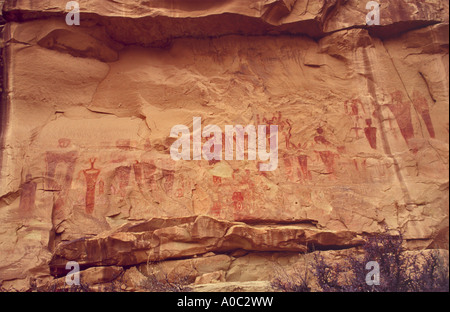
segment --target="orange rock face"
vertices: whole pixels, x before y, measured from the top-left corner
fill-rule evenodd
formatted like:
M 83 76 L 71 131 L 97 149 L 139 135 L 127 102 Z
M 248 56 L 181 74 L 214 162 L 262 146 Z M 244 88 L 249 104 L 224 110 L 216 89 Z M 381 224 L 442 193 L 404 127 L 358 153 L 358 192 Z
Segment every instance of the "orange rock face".
M 322 250 L 347 249 L 360 245 L 364 233 L 382 233 L 387 229 L 402 232 L 409 249 L 437 248 L 448 249 L 449 170 L 449 120 L 448 1 L 383 1 L 380 11 L 380 25 L 366 26 L 367 1 L 248 0 L 188 1 L 80 1 L 80 25 L 67 25 L 66 1 L 2 1 L 2 103 L 0 109 L 0 283 L 19 289 L 27 289 L 30 278 L 45 283 L 63 275 L 67 261 L 78 261 L 87 276 L 108 272 L 109 280 L 122 272 L 122 267 L 134 266 L 128 280 L 140 278 L 136 269 L 150 262 L 190 261 L 187 265 L 196 267 L 198 257 L 211 253 L 223 264 L 189 275 L 192 283 L 239 282 L 240 272 L 286 253 L 293 262 L 299 252 L 308 252 L 314 246 Z M 175 125 L 185 125 L 193 132 L 193 117 L 202 117 L 202 127 L 216 125 L 223 130 L 226 125 L 278 125 L 278 167 L 266 173 L 258 170 L 261 160 L 232 160 L 173 160 L 169 151 L 175 139 L 169 135 Z M 253 253 L 264 255 L 261 261 Z

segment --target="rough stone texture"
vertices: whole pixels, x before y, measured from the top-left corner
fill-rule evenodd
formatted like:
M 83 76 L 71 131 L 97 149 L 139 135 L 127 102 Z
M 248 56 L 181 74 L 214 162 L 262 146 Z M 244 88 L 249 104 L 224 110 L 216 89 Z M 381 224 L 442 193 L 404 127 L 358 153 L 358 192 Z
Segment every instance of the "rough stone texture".
M 221 221 L 205 216 L 200 216 L 194 219 L 190 218 L 178 220 L 172 218 L 170 222 L 179 221 L 179 224 L 159 228 L 155 228 L 161 220 L 152 220 L 132 226 L 126 225 L 111 233 L 103 233 L 91 238 L 84 238 L 60 243 L 54 253 L 49 265 L 55 275 L 66 272 L 65 268 L 67 261 L 76 261 L 83 267 L 115 265 L 122 266 L 128 266 L 157 261 L 190 257 L 211 252 L 227 252 L 237 249 L 242 249 L 250 251 L 279 251 L 308 252 L 308 246 L 326 249 L 338 247 L 348 248 L 362 244 L 363 240 L 351 231 L 338 231 L 332 232 L 314 229 L 309 229 L 302 226 L 252 226 L 242 223 Z
M 106 267 L 92 267 L 85 270 L 81 271 L 80 276 L 80 281 L 85 284 L 91 286 L 91 285 L 104 284 L 115 280 L 122 275 L 123 271 L 124 271 L 122 267 L 108 266 Z M 60 287 L 65 285 L 65 281 L 66 277 L 61 277 L 63 278 L 58 278 L 53 281 L 50 285 L 55 284 Z
M 230 282 L 218 283 L 202 284 L 193 286 L 192 289 L 193 292 L 229 292 L 227 293 L 236 292 L 261 292 L 259 293 L 268 292 L 272 292 L 273 289 L 268 281 L 252 281 L 248 282 Z
M 194 257 L 212 253 L 234 258 L 206 271 L 196 270 L 192 281 L 206 273 L 204 280 L 252 281 L 258 280 L 251 268 L 284 252 L 305 252 L 311 243 L 322 249 L 345 249 L 361 244 L 361 233 L 382 233 L 386 228 L 402 232 L 409 249 L 448 248 L 449 173 L 448 1 L 382 1 L 380 26 L 365 26 L 366 1 L 249 0 L 189 1 L 81 0 L 81 26 L 65 25 L 65 0 L 32 1 L 21 0 L 4 2 L 2 29 L 2 102 L 0 114 L 0 283 L 26 290 L 31 277 L 45 281 L 63 273 L 64 260 L 78 260 L 85 270 L 97 266 L 139 266 L 151 261 L 188 259 L 195 268 Z M 202 117 L 203 125 L 279 125 L 279 161 L 277 171 L 260 173 L 256 161 L 172 161 L 169 154 L 171 127 L 179 124 L 191 127 L 195 116 Z M 263 261 L 252 252 L 265 252 Z

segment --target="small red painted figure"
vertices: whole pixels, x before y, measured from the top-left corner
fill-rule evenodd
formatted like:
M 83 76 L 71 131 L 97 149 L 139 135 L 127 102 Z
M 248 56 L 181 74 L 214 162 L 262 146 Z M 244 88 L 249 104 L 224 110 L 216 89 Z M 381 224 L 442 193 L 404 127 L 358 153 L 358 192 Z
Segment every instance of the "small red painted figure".
M 330 151 L 315 151 L 319 154 L 320 158 L 324 164 L 329 174 L 330 173 L 334 173 L 335 159 L 338 155 Z
M 370 144 L 370 145 L 373 149 L 377 149 L 377 128 L 372 126 L 372 119 L 366 119 L 366 123 L 367 127 L 364 130 L 366 137 Z
M 244 198 L 241 192 L 234 192 L 232 198 L 233 203 L 234 207 L 234 214 L 236 221 L 241 215 L 241 213 L 243 209 L 243 204 Z
M 302 178 L 305 180 L 311 180 L 312 178 L 311 173 L 308 169 L 308 156 L 306 155 L 301 155 L 297 157 L 297 159 L 300 167 L 299 178 L 302 179 Z
M 220 215 L 221 211 L 221 206 L 219 202 L 214 202 L 213 207 L 211 209 L 211 214 L 216 217 Z
M 153 162 L 147 163 L 149 162 L 140 162 L 136 161 L 133 165 L 134 175 L 135 175 L 135 179 L 141 191 L 151 191 L 155 188 L 156 178 L 155 180 L 156 169 L 157 169 Z
M 424 121 L 429 133 L 431 138 L 435 138 L 435 132 L 430 113 L 429 106 L 427 100 L 423 97 L 422 97 L 418 91 L 414 91 L 414 97 L 413 104 L 417 111 L 421 116 Z
M 414 137 L 414 130 L 412 122 L 411 111 L 411 104 L 407 101 L 403 103 L 403 95 L 401 91 L 397 91 L 391 94 L 392 100 L 392 104 L 389 104 L 388 106 L 392 112 L 396 119 L 402 135 L 407 143 L 410 139 Z
M 19 208 L 20 212 L 24 213 L 28 213 L 32 211 L 35 206 L 35 198 L 37 186 L 37 183 L 32 181 L 32 176 L 31 174 L 27 174 L 25 183 L 21 185 L 21 194 Z
M 331 143 L 328 140 L 327 141 L 323 135 L 324 131 L 322 127 L 320 127 L 316 130 L 318 135 L 314 137 L 314 141 L 317 143 L 320 143 L 325 145 L 329 145 Z
M 175 172 L 176 171 L 163 169 L 162 171 L 163 179 L 163 185 L 164 189 L 166 192 L 167 193 L 171 192 L 175 181 Z
M 90 160 L 91 167 L 88 169 L 83 171 L 86 181 L 86 212 L 91 215 L 93 211 L 95 206 L 95 190 L 97 179 L 100 173 L 100 169 L 95 169 L 94 166 L 96 160 L 95 158 Z
M 217 176 L 213 176 L 213 181 L 214 185 L 220 185 L 222 181 L 221 177 Z

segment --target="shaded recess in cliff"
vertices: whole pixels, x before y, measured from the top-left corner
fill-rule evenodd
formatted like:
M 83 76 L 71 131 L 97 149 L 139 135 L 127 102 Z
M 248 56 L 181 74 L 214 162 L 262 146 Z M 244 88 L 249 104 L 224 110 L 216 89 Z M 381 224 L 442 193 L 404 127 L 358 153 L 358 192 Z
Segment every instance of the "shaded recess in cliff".
M 148 1 L 139 5 L 122 1 L 112 4 L 108 1 L 105 5 L 90 6 L 81 2 L 81 24 L 102 24 L 112 39 L 125 44 L 135 44 L 154 47 L 164 47 L 176 38 L 204 38 L 231 35 L 255 36 L 268 35 L 302 35 L 318 39 L 337 31 L 358 28 L 368 29 L 373 37 L 390 38 L 411 30 L 447 21 L 442 3 L 438 6 L 430 4 L 421 4 L 415 1 L 413 6 L 403 1 L 394 5 L 389 3 L 387 8 L 383 10 L 381 26 L 365 26 L 365 11 L 357 12 L 365 9 L 365 2 L 336 0 L 330 1 L 320 1 L 311 5 L 309 1 L 296 1 L 276 0 L 263 5 L 261 1 L 245 1 L 251 5 L 239 7 L 235 1 L 220 1 L 214 4 L 212 9 L 206 9 L 204 1 L 188 1 L 184 3 L 170 0 L 170 5 L 160 2 Z M 23 1 L 7 1 L 4 10 L 4 16 L 9 21 L 24 22 L 30 20 L 52 18 L 52 17 L 63 18 L 68 13 L 55 2 L 55 6 L 47 5 L 43 11 L 39 4 L 20 3 Z M 347 19 L 348 12 L 360 14 L 360 20 Z M 414 14 L 414 8 L 421 8 L 420 14 Z M 434 15 L 433 9 L 442 10 Z M 355 12 L 354 6 L 360 7 Z

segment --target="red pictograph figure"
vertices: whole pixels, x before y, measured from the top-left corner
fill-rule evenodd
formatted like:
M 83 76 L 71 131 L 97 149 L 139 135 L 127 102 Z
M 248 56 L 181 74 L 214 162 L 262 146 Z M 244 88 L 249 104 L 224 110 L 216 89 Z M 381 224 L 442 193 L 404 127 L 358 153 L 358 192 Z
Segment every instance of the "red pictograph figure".
M 334 173 L 335 162 L 335 158 L 339 156 L 338 155 L 330 151 L 316 151 L 316 153 L 318 153 L 328 172 L 329 173 Z
M 220 162 L 220 160 L 212 159 L 213 160 L 208 160 L 208 164 L 211 166 L 215 165 L 215 164 Z
M 136 183 L 141 191 L 144 190 L 143 171 L 143 164 L 138 161 L 134 161 L 136 162 L 133 165 L 133 169 Z
M 105 184 L 103 180 L 102 179 L 98 182 L 99 186 L 99 195 L 103 195 L 104 194 Z
M 180 198 L 184 197 L 185 181 L 185 179 L 181 174 L 178 180 L 177 178 L 176 185 L 177 183 L 177 188 L 175 192 L 176 197 Z
M 129 139 L 120 139 L 116 141 L 116 147 L 121 150 L 128 151 L 132 149 L 131 140 Z
M 214 154 L 215 151 L 218 150 L 222 150 L 223 152 L 223 147 L 222 145 L 224 141 L 225 143 L 225 133 L 222 133 L 222 138 L 220 142 L 221 143 L 215 144 L 210 146 L 209 153 Z M 202 145 L 202 146 L 207 142 L 216 138 L 212 132 L 210 135 L 203 137 L 204 136 L 201 137 Z M 215 164 L 220 162 L 222 160 L 218 160 L 214 158 L 215 159 L 208 160 L 208 164 L 211 166 L 215 165 Z M 193 138 L 191 135 L 191 142 L 193 142 Z
M 113 193 L 115 194 L 119 193 L 121 197 L 125 197 L 126 195 L 126 189 L 129 184 L 131 170 L 131 166 L 120 166 L 114 170 L 114 179 L 118 188 L 117 189 L 114 185 L 112 187 L 114 191 Z
M 353 163 L 356 170 L 357 171 L 359 172 L 359 167 L 358 163 L 356 159 L 353 159 Z
M 31 174 L 27 174 L 25 184 L 24 182 L 21 186 L 21 194 L 19 207 L 19 211 L 22 213 L 28 213 L 32 211 L 34 209 L 35 205 L 35 200 L 37 185 L 37 183 L 33 181 L 32 176 Z
M 412 122 L 411 113 L 411 104 L 407 101 L 403 103 L 403 95 L 401 91 L 397 91 L 391 94 L 392 104 L 388 105 L 388 106 L 392 112 L 396 119 L 402 135 L 407 143 L 410 139 L 414 137 L 414 130 Z
M 171 192 L 173 187 L 175 178 L 174 179 L 175 173 L 175 171 L 171 170 L 167 170 L 163 169 L 162 171 L 163 179 L 163 187 L 166 192 L 167 193 Z
M 148 139 L 146 139 L 144 145 L 144 149 L 148 151 L 152 150 L 152 145 L 150 140 Z
M 156 169 L 157 169 L 153 162 L 140 162 L 136 161 L 134 165 L 133 163 L 133 168 L 135 176 L 135 180 L 138 185 L 141 191 L 151 191 L 153 190 L 155 186 L 154 186 L 156 179 L 155 180 Z
M 155 180 L 156 167 L 154 163 L 142 162 L 137 161 L 133 164 L 134 178 L 138 186 L 141 191 L 153 191 L 156 178 Z
M 295 144 L 291 142 L 292 133 L 291 135 L 293 123 L 290 119 L 283 118 L 282 113 L 278 111 L 270 118 L 263 117 L 262 121 L 263 123 L 261 124 L 261 122 L 259 114 L 256 115 L 258 125 L 263 125 L 267 125 L 267 130 L 266 134 L 267 138 L 270 138 L 270 125 L 278 125 L 278 131 L 285 137 L 286 145 L 286 149 L 291 149 L 291 147 L 297 148 Z
M 359 114 L 359 112 L 360 114 L 358 105 L 360 105 L 364 112 L 365 114 L 365 110 L 363 105 L 360 99 L 352 99 L 350 105 L 350 110 L 349 107 L 349 101 L 348 100 L 344 102 L 346 113 L 349 114 L 351 116 L 356 116 L 354 117 L 360 118 Z
M 58 140 L 58 146 L 61 148 L 66 148 L 70 146 L 71 142 L 71 140 L 66 138 L 62 138 Z
M 214 202 L 210 212 L 211 214 L 212 215 L 217 217 L 220 216 L 222 208 L 221 207 L 220 203 L 218 202 Z
M 127 156 L 123 155 L 118 155 L 120 156 L 114 157 L 116 158 L 111 160 L 111 162 L 114 164 L 120 164 L 127 161 L 128 160 Z
M 373 149 L 377 149 L 377 128 L 372 126 L 372 119 L 366 119 L 366 123 L 367 127 L 364 129 L 365 135 L 370 145 Z
M 418 91 L 414 91 L 414 95 L 413 104 L 417 111 L 421 116 L 424 121 L 429 133 L 431 138 L 435 138 L 435 132 L 430 113 L 429 106 L 427 100 L 423 97 L 422 97 Z
M 282 114 L 280 111 L 276 113 L 279 115 L 273 115 L 272 118 L 268 118 L 264 117 L 263 120 L 263 124 L 264 122 L 267 127 L 267 130 L 266 135 L 269 139 L 270 136 L 270 126 L 273 125 L 277 125 L 279 126 L 279 130 L 282 131 L 284 128 L 285 123 L 284 122 L 282 119 Z
M 232 198 L 234 209 L 234 211 L 235 219 L 239 219 L 240 215 L 241 216 L 243 208 L 243 204 L 244 198 L 241 192 L 234 192 Z
M 245 169 L 245 173 L 241 176 L 241 179 L 239 183 L 243 186 L 254 186 L 253 179 L 252 181 L 251 175 L 251 171 L 249 169 Z
M 363 130 L 363 129 L 357 126 L 353 127 L 350 129 L 355 131 L 356 139 L 359 139 L 360 137 L 359 132 Z
M 308 169 L 308 155 L 300 155 L 298 156 L 294 156 L 283 158 L 287 179 L 292 182 L 295 182 L 308 180 L 312 180 L 312 176 L 310 171 Z M 296 174 L 296 176 L 293 175 Z
M 284 131 L 282 132 L 285 138 L 286 145 L 286 149 L 288 150 L 291 148 L 291 144 L 295 146 L 293 147 L 296 147 L 294 143 L 291 143 L 291 139 L 292 135 L 291 133 L 292 129 L 292 121 L 288 119 L 286 121 L 287 126 L 288 124 L 286 131 Z
M 326 139 L 323 135 L 324 131 L 322 127 L 320 127 L 316 129 L 318 135 L 314 137 L 314 141 L 318 144 L 330 145 L 331 143 L 327 140 Z
M 361 102 L 358 100 L 352 100 L 351 109 L 351 114 L 354 116 L 359 116 L 358 101 Z
M 247 158 L 248 158 L 249 138 L 248 133 L 244 132 L 244 130 L 241 131 L 241 129 L 236 129 L 236 131 L 238 135 L 242 135 L 244 139 L 244 145 L 243 149 L 244 157 Z M 233 135 L 232 141 L 233 139 L 233 145 L 236 149 L 236 154 L 238 151 L 241 152 L 240 145 L 237 144 L 237 140 L 236 135 Z M 226 142 L 227 139 L 225 133 L 223 133 L 222 136 L 222 142 Z M 210 166 L 212 164 L 214 164 L 219 162 L 221 161 L 216 160 L 213 160 L 209 161 Z
M 346 147 L 344 146 L 339 146 L 337 147 L 338 153 L 342 154 L 345 154 L 346 152 Z
M 300 168 L 299 174 L 299 178 L 305 180 L 311 180 L 312 178 L 311 173 L 308 169 L 308 156 L 306 155 L 299 155 L 301 156 L 297 156 L 297 158 Z
M 100 173 L 100 169 L 95 169 L 94 166 L 96 160 L 95 158 L 90 160 L 91 167 L 89 169 L 83 170 L 84 175 L 86 180 L 86 211 L 88 214 L 92 214 L 94 210 L 95 204 L 95 189 L 98 177 Z
M 72 152 L 63 153 L 47 152 L 45 157 L 46 161 L 46 180 L 47 182 L 45 188 L 48 190 L 58 191 L 59 195 L 54 203 L 54 208 L 57 210 L 63 207 L 64 201 L 71 186 L 73 178 L 73 175 L 77 158 L 77 151 L 70 151 Z M 57 168 L 62 165 L 66 167 L 65 174 L 57 176 Z
M 286 177 L 287 175 L 288 179 L 292 179 L 293 174 L 292 170 L 292 166 L 290 158 L 283 158 L 284 163 L 285 167 Z
M 360 132 L 364 131 L 360 124 L 360 120 L 365 118 L 362 116 L 366 116 L 366 110 L 361 100 L 359 99 L 353 99 L 350 101 L 345 101 L 345 110 L 348 115 L 351 116 L 354 122 L 354 126 L 350 129 L 355 132 L 356 138 L 357 139 L 361 139 Z M 362 109 L 362 114 L 360 109 L 360 108 Z
M 221 177 L 215 176 L 213 176 L 213 181 L 214 185 L 219 185 L 223 182 L 222 181 Z

